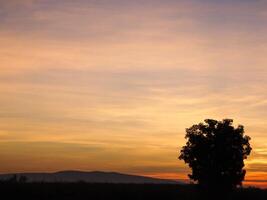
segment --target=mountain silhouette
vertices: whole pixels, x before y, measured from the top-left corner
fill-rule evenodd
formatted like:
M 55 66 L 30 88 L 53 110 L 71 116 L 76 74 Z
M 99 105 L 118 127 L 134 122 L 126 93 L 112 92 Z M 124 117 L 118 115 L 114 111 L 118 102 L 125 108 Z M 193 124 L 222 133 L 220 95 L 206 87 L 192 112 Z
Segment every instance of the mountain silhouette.
M 182 184 L 182 182 L 172 180 L 155 178 L 140 176 L 125 174 L 113 172 L 108 172 L 94 171 L 90 172 L 78 171 L 58 171 L 60 172 L 50 173 L 25 173 L 5 174 L 1 174 L 0 176 L 0 180 L 8 180 L 16 174 L 18 178 L 22 176 L 26 177 L 28 182 L 79 182 L 79 181 L 91 183 L 124 183 L 129 184 L 127 183 L 142 184 Z

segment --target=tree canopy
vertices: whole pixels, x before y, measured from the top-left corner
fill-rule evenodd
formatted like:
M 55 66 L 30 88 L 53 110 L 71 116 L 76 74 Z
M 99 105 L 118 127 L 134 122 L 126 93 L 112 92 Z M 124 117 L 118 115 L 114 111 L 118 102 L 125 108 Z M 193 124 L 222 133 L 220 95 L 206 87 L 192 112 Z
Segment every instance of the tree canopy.
M 242 185 L 245 176 L 244 161 L 250 153 L 252 149 L 249 142 L 250 138 L 244 134 L 244 126 L 240 125 L 236 128 L 233 125 L 233 119 L 225 119 L 221 121 L 211 119 L 207 119 L 202 123 L 197 124 L 186 129 L 186 134 L 185 138 L 187 139 L 186 145 L 182 147 L 181 153 L 179 159 L 187 163 L 192 170 L 192 174 L 189 174 L 189 178 L 203 186 L 208 187 L 213 187 L 234 188 L 239 185 Z

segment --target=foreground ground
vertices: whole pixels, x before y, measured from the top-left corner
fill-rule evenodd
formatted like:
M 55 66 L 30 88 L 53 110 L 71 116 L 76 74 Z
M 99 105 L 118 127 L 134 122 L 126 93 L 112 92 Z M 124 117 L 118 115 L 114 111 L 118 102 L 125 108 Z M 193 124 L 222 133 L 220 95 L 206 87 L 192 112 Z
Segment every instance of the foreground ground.
M 203 199 L 203 192 L 194 186 L 192 185 L 171 185 L 147 184 L 143 185 L 139 184 L 99 184 L 77 183 L 0 183 L 0 197 L 5 197 L 2 199 L 16 199 L 39 200 L 58 200 L 62 199 L 67 200 L 78 200 L 82 199 L 103 200 L 154 200 L 160 199 L 163 200 L 186 200 Z M 246 189 L 239 189 L 222 199 L 233 199 L 237 200 L 240 199 L 244 200 L 248 199 L 259 200 L 267 200 L 267 190 L 262 190 L 254 188 L 248 188 Z M 223 196 L 216 194 L 211 194 L 209 199 L 218 199 Z

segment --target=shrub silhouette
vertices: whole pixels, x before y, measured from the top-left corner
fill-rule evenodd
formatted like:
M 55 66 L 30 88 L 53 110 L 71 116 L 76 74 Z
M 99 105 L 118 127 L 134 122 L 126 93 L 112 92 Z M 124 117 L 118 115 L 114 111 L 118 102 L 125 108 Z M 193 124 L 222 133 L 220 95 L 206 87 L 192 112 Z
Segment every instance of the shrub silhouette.
M 8 180 L 7 178 L 7 182 L 13 183 L 17 183 L 18 179 L 17 175 L 16 174 L 12 175 Z
M 20 176 L 18 180 L 19 183 L 26 183 L 28 180 L 29 179 L 25 176 Z
M 186 130 L 186 135 L 187 143 L 182 149 L 179 158 L 189 165 L 192 170 L 192 173 L 188 175 L 190 179 L 198 183 L 205 188 L 209 188 L 232 189 L 239 185 L 242 185 L 246 171 L 243 169 L 244 165 L 244 161 L 250 153 L 252 149 L 249 142 L 250 138 L 244 134 L 244 128 L 241 124 L 236 128 L 232 127 L 233 120 L 229 119 L 225 119 L 221 121 L 218 121 L 206 118 L 205 123 L 200 123 L 191 127 Z

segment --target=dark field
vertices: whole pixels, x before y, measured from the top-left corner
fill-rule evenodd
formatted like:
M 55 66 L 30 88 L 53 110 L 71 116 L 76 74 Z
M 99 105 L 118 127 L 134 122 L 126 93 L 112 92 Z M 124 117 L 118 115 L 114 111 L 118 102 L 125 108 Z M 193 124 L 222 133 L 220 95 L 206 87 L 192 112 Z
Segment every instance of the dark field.
M 179 199 L 183 200 L 206 199 L 240 199 L 244 200 L 248 199 L 259 200 L 267 200 L 267 190 L 263 190 L 254 188 L 238 189 L 229 195 L 215 193 L 209 194 L 209 198 L 207 198 L 207 194 L 192 185 L 179 185 L 141 184 L 100 184 L 78 183 L 0 183 L 0 190 L 2 199 L 16 199 L 39 200 L 57 200 L 61 199 L 68 200 L 78 200 L 82 199 L 99 200 L 108 200 L 112 199 L 117 200 L 151 200 L 155 199 L 168 200 L 175 200 Z

